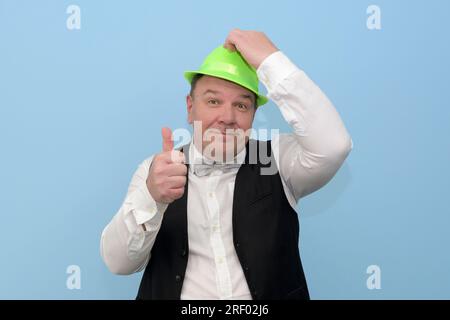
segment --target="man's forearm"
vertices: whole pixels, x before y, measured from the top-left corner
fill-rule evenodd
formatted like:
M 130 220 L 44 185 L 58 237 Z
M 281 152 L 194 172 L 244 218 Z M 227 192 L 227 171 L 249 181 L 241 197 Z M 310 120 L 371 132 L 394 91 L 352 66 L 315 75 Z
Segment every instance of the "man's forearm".
M 150 252 L 155 240 L 161 224 L 166 205 L 159 204 L 154 201 L 148 191 L 145 182 L 151 159 L 147 159 L 139 167 L 134 175 L 130 184 L 126 198 L 118 212 L 104 230 L 101 239 L 101 256 L 111 272 L 118 274 L 130 274 L 141 270 L 147 263 L 150 256 Z

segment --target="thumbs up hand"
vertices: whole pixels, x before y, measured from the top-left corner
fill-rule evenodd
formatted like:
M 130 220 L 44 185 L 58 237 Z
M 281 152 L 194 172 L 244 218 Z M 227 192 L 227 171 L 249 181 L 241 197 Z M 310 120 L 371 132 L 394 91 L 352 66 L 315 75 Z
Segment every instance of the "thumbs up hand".
M 185 164 L 185 157 L 183 153 L 179 151 L 173 150 L 174 144 L 172 140 L 172 132 L 170 128 L 162 128 L 162 140 L 163 148 L 162 152 L 154 156 L 146 182 L 148 190 L 155 201 L 163 203 L 169 204 L 183 196 L 185 188 L 187 171 L 187 167 Z

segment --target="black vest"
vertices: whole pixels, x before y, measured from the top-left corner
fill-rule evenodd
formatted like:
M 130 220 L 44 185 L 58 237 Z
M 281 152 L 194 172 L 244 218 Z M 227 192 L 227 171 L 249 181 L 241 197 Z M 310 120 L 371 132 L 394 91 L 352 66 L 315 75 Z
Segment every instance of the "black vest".
M 271 155 L 270 142 L 251 140 L 246 146 L 247 153 L 245 161 L 237 172 L 233 197 L 232 220 L 234 245 L 253 299 L 310 299 L 299 253 L 299 224 L 297 214 L 290 205 L 285 194 L 279 173 L 268 175 L 260 174 L 261 168 L 270 167 L 270 163 L 263 164 L 258 151 L 257 164 L 249 156 L 249 144 L 254 142 L 258 150 L 262 147 L 266 148 L 262 155 Z M 187 205 L 188 183 L 186 183 L 185 192 L 183 196 L 169 205 L 164 214 L 161 227 L 151 251 L 151 256 L 141 281 L 137 299 L 166 299 L 175 300 L 180 298 L 189 252 L 187 228 Z M 183 147 L 183 152 L 187 155 L 188 145 Z M 271 161 L 275 161 L 272 155 Z

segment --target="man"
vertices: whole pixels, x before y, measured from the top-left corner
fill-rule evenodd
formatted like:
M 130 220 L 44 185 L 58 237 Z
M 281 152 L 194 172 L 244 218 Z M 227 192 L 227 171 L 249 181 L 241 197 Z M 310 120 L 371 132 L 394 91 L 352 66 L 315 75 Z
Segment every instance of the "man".
M 333 105 L 315 84 L 280 51 L 263 33 L 236 29 L 231 31 L 223 45 L 212 52 L 198 71 L 185 73 L 185 77 L 191 82 L 191 91 L 186 100 L 189 124 L 200 123 L 201 134 L 194 133 L 193 141 L 179 150 L 173 150 L 170 128 L 162 128 L 163 151 L 144 161 L 133 176 L 123 205 L 102 233 L 101 254 L 110 271 L 117 274 L 130 274 L 145 269 L 137 299 L 310 299 L 298 249 L 299 225 L 295 210 L 298 200 L 325 185 L 336 173 L 352 148 L 351 139 Z M 268 89 L 268 97 L 274 101 L 293 130 L 292 134 L 283 134 L 267 142 L 249 140 L 248 135 L 257 109 L 268 100 L 258 92 L 258 77 Z M 266 149 L 271 161 L 262 161 L 261 149 Z M 263 174 L 274 163 L 277 171 L 268 174 Z M 256 142 L 256 149 L 250 147 Z

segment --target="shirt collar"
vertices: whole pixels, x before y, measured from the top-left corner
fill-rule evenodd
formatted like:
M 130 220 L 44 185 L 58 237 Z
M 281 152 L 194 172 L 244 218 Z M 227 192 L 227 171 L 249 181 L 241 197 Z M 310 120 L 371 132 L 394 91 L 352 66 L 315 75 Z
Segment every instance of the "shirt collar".
M 193 140 L 191 140 L 189 147 L 189 157 L 188 155 L 190 171 L 193 173 L 194 167 L 197 164 L 214 164 L 215 162 L 214 160 L 207 157 L 200 153 L 200 152 L 197 148 L 193 142 Z M 240 164 L 244 163 L 246 155 L 246 148 L 244 147 L 234 158 L 229 160 L 225 162 L 225 164 L 236 163 Z

